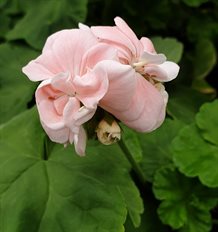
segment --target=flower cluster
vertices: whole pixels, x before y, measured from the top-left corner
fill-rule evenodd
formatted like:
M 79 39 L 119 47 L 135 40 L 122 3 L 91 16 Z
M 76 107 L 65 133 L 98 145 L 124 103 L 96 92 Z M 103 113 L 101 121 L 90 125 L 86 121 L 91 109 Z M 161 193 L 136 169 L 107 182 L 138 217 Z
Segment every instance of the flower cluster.
M 63 30 L 51 35 L 47 40 L 40 56 L 30 62 L 23 68 L 23 72 L 33 81 L 42 81 L 35 93 L 36 101 L 41 123 L 44 129 L 52 141 L 63 144 L 74 143 L 76 152 L 80 155 L 84 155 L 85 151 L 87 136 L 83 125 L 93 117 L 98 107 L 100 107 L 131 128 L 141 132 L 149 132 L 160 126 L 164 119 L 168 95 L 162 83 L 174 79 L 177 75 L 179 70 L 179 66 L 173 62 L 167 61 L 165 55 L 156 53 L 152 43 L 149 39 L 144 37 L 139 40 L 134 33 L 125 22 L 120 18 L 116 16 L 115 21 L 116 26 L 101 26 L 89 27 L 79 23 L 79 29 Z

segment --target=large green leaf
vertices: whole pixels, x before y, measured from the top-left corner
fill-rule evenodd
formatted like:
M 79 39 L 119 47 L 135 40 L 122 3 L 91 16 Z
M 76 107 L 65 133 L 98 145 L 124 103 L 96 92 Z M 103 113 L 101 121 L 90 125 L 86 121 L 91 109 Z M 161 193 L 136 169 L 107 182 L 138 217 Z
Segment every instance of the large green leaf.
M 174 139 L 173 144 L 174 162 L 183 173 L 188 176 L 193 177 L 198 176 L 202 182 L 204 184 L 210 187 L 218 187 L 218 171 L 217 167 L 218 159 L 218 147 L 204 140 L 200 133 L 199 129 L 193 123 L 180 131 L 179 135 Z
M 176 39 L 174 38 L 167 38 L 155 37 L 151 39 L 154 44 L 154 46 L 157 52 L 165 54 L 168 60 L 173 61 L 177 63 L 179 62 L 182 56 L 183 50 L 183 44 Z
M 196 44 L 196 48 L 194 60 L 194 76 L 197 80 L 205 78 L 213 68 L 216 63 L 216 49 L 214 45 L 210 40 L 206 39 L 202 39 Z
M 158 206 L 157 201 L 158 200 L 154 199 L 154 195 L 152 198 L 148 196 L 147 197 L 147 193 L 144 198 L 144 203 L 145 211 L 141 219 L 141 223 L 140 227 L 136 228 L 134 226 L 131 220 L 128 216 L 125 225 L 125 232 L 153 232 L 151 231 L 158 232 L 170 232 L 171 230 L 168 226 L 164 225 L 163 224 L 160 220 L 157 214 L 157 208 Z
M 162 201 L 158 209 L 158 213 L 163 223 L 170 225 L 174 229 L 182 229 L 179 231 L 188 232 L 209 232 L 211 228 L 212 224 L 211 216 L 209 210 L 213 208 L 217 204 L 218 196 L 218 189 L 210 189 L 202 186 L 197 179 L 190 179 L 184 176 L 180 173 L 172 166 L 170 166 L 159 170 L 156 174 L 153 184 L 153 189 L 156 197 Z
M 22 73 L 21 69 L 30 59 L 34 58 L 37 54 L 36 52 L 26 47 L 20 46 L 15 46 L 8 44 L 2 44 L 0 47 L 0 71 L 1 69 L 0 76 L 0 110 L 1 112 L 0 123 L 4 122 L 8 120 L 15 115 L 21 112 L 27 108 L 27 103 L 32 99 L 35 88 L 36 88 L 36 84 L 28 80 L 28 78 Z
M 218 171 L 217 167 L 218 159 L 217 131 L 217 117 L 218 101 L 216 100 L 211 103 L 207 103 L 202 106 L 200 112 L 196 116 L 196 120 L 197 124 L 192 124 L 181 130 L 179 134 L 173 142 L 173 146 L 174 162 L 183 173 L 190 177 L 198 176 L 202 182 L 204 184 L 210 187 L 218 187 Z
M 196 119 L 197 126 L 201 129 L 201 133 L 205 139 L 206 140 L 218 146 L 218 119 L 217 115 L 218 109 L 218 100 L 213 101 L 215 102 L 205 104 L 200 108 L 200 112 L 197 114 Z
M 141 145 L 143 149 L 143 157 L 141 163 L 142 169 L 147 180 L 152 182 L 155 172 L 162 167 L 169 164 L 170 163 L 172 163 L 172 158 L 171 143 L 174 138 L 178 133 L 178 131 L 182 128 L 183 124 L 183 123 L 177 120 L 166 119 L 162 126 L 153 132 L 148 134 L 139 134 Z
M 141 199 L 138 191 L 131 179 L 128 173 L 130 168 L 128 163 L 118 146 L 109 146 L 97 145 L 95 141 L 88 144 L 86 157 L 82 158 L 76 155 L 72 146 L 65 148 L 60 145 L 55 145 L 46 150 L 44 134 L 39 124 L 39 120 L 35 108 L 22 114 L 14 118 L 0 128 L 1 137 L 0 166 L 1 173 L 0 178 L 0 202 L 1 206 L 0 217 L 0 230 L 6 232 L 14 231 L 19 232 L 27 231 L 58 232 L 66 231 L 113 232 L 124 231 L 123 223 L 125 222 L 127 210 L 131 214 L 135 224 L 139 223 L 139 219 L 143 209 Z
M 21 3 L 22 9 L 25 15 L 15 26 L 12 31 L 8 32 L 7 38 L 11 40 L 18 39 L 25 39 L 33 48 L 41 49 L 48 35 L 55 31 L 66 28 L 71 28 L 76 26 L 79 21 L 85 21 L 86 14 L 87 0 L 65 0 L 61 1 L 55 0 L 46 0 L 48 1 L 40 0 L 29 0 Z

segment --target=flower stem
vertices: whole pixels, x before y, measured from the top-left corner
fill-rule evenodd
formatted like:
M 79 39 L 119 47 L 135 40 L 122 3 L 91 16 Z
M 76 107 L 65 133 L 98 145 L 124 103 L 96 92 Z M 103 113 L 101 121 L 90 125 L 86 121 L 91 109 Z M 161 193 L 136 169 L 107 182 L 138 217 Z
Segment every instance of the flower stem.
M 137 176 L 139 180 L 141 183 L 141 184 L 145 185 L 146 183 L 146 179 L 143 172 L 141 168 L 137 163 L 133 157 L 131 153 L 125 144 L 122 139 L 118 142 L 118 143 L 121 149 L 125 155 L 130 164 L 131 164 L 132 168 Z

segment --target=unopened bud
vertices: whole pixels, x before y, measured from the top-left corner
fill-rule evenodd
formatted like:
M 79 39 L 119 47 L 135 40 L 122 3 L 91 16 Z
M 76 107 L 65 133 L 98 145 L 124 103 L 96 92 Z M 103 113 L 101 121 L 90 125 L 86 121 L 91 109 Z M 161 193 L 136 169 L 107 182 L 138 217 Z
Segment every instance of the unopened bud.
M 121 130 L 118 124 L 115 120 L 110 124 L 105 120 L 104 119 L 100 121 L 96 130 L 97 135 L 98 139 L 101 143 L 105 145 L 109 145 L 115 143 L 121 139 Z

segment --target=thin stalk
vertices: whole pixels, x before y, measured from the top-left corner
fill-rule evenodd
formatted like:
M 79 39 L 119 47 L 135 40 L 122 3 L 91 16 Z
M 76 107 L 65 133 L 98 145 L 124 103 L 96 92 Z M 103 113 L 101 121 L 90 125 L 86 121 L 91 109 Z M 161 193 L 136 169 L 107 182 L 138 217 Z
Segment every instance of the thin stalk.
M 125 155 L 130 164 L 131 164 L 132 168 L 140 181 L 144 186 L 146 183 L 146 179 L 141 168 L 134 159 L 131 153 L 125 144 L 122 139 L 118 142 L 118 143 L 121 149 Z

